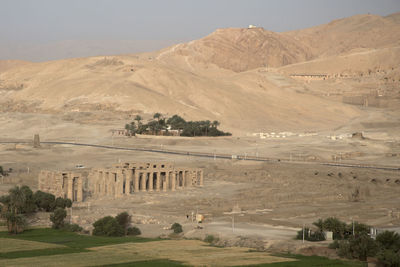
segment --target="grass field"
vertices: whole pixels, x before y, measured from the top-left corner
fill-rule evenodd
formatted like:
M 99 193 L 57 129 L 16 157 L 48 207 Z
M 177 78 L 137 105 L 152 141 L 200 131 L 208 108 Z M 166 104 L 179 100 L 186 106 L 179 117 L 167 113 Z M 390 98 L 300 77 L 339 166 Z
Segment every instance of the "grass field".
M 0 232 L 0 266 L 177 266 L 181 265 L 224 266 L 243 265 L 262 266 L 332 266 L 363 266 L 355 262 L 346 262 L 318 257 L 313 257 L 286 255 L 273 255 L 263 252 L 252 252 L 246 248 L 219 248 L 210 246 L 199 240 L 168 240 L 148 239 L 136 237 L 101 237 L 81 235 L 74 233 L 49 229 L 31 229 L 19 235 L 10 235 L 5 232 Z

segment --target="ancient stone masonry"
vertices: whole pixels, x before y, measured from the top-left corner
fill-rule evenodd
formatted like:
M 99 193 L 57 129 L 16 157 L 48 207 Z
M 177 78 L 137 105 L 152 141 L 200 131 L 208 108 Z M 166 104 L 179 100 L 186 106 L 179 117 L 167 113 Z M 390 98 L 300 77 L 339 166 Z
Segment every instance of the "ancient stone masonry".
M 130 162 L 115 165 L 111 168 L 107 169 L 93 169 L 89 174 L 88 179 L 90 186 L 91 195 L 95 197 L 107 196 L 120 197 L 133 194 L 140 192 L 159 192 L 174 191 L 178 189 L 195 186 L 203 186 L 203 170 L 194 168 L 179 168 L 170 163 L 144 163 Z
M 39 190 L 53 194 L 57 197 L 68 198 L 73 201 L 77 201 L 79 202 L 83 200 L 83 178 L 82 173 L 70 172 L 63 172 L 42 170 L 39 175 L 39 181 L 38 179 L 39 186 Z
M 83 201 L 83 196 L 91 196 L 96 198 L 106 196 L 117 198 L 132 195 L 141 192 L 163 192 L 179 190 L 183 189 L 187 187 L 202 186 L 204 178 L 202 169 L 192 168 L 175 167 L 172 163 L 160 163 L 146 162 L 142 163 L 134 162 L 117 164 L 110 168 L 98 168 L 92 169 L 86 177 L 84 173 L 41 171 L 39 178 L 39 190 L 51 193 L 57 196 L 67 197 L 74 201 Z

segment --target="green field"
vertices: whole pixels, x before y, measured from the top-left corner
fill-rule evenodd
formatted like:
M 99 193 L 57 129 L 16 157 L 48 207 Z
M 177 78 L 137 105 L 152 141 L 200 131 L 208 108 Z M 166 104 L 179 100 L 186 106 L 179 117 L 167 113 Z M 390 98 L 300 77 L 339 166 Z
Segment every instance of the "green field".
M 247 266 L 289 266 L 364 266 L 360 263 L 326 259 L 322 257 L 310 257 L 294 255 L 273 255 L 263 252 L 252 252 L 246 248 L 219 248 L 210 246 L 199 240 L 171 240 L 149 239 L 137 237 L 102 237 L 82 235 L 70 232 L 51 229 L 30 229 L 19 235 L 10 235 L 6 232 L 0 232 L 0 266 L 166 266 L 193 265 L 230 266 L 234 265 Z

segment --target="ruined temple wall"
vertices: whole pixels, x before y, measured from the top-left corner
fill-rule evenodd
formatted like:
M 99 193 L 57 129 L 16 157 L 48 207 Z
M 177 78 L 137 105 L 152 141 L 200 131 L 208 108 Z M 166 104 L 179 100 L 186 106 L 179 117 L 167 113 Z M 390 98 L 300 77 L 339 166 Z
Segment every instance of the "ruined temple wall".
M 83 201 L 83 178 L 80 173 L 70 172 L 63 172 L 43 170 L 39 173 L 38 180 L 38 186 L 39 190 L 45 192 L 53 194 L 56 197 L 68 198 L 74 201 Z

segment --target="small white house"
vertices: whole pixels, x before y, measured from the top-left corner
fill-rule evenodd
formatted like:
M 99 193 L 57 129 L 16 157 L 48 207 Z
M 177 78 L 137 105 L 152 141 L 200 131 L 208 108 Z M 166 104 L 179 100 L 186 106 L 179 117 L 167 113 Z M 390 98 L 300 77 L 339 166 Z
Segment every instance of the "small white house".
M 253 25 L 250 24 L 248 27 L 248 29 L 253 29 L 258 27 L 254 25 Z

